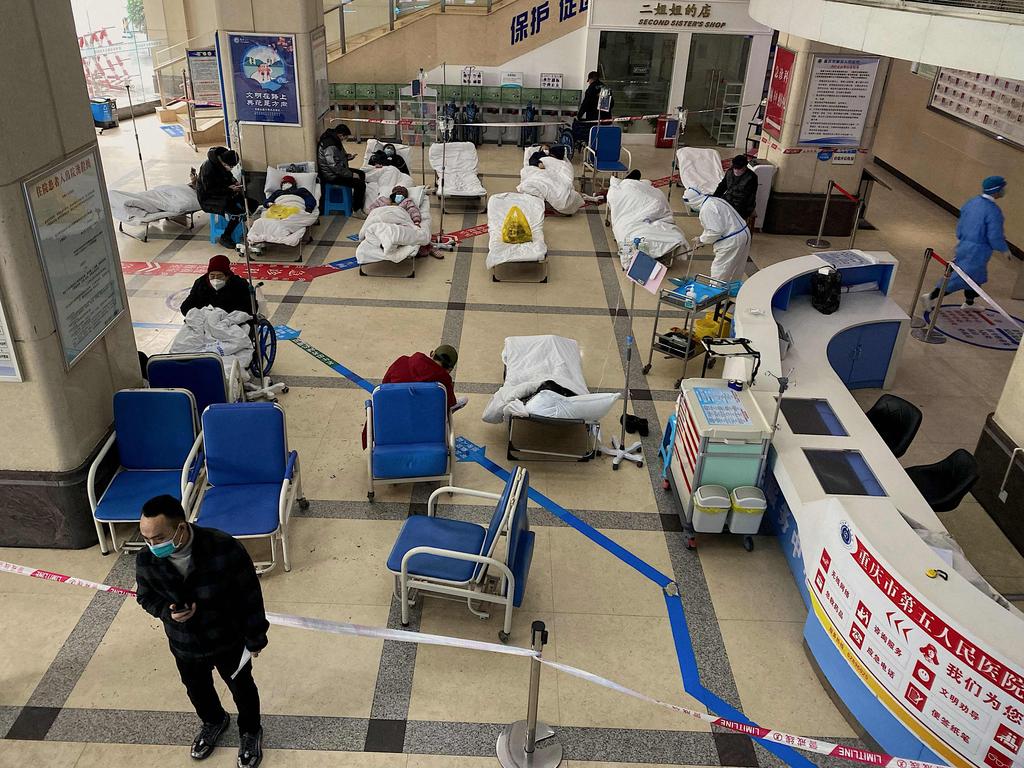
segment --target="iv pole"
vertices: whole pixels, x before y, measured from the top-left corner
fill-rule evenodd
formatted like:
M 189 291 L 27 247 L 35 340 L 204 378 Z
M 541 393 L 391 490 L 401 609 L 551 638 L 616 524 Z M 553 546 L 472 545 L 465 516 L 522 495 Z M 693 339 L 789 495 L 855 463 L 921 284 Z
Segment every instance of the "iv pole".
M 626 341 L 626 360 L 620 435 L 617 437 L 613 435 L 611 441 L 611 447 L 601 446 L 601 452 L 605 455 L 612 456 L 612 469 L 616 471 L 623 460 L 633 462 L 639 467 L 643 467 L 642 441 L 638 440 L 627 447 L 625 442 L 627 409 L 630 397 L 629 390 L 631 369 L 632 351 L 634 344 L 633 323 L 636 283 L 630 278 L 631 292 L 628 319 L 629 324 Z M 634 254 L 639 252 L 639 237 L 633 242 Z
M 441 214 L 439 220 L 439 230 L 431 246 L 442 250 L 454 251 L 458 243 L 454 238 L 445 236 L 443 224 L 446 206 L 445 184 L 446 164 L 446 152 L 447 142 L 451 139 L 454 121 L 449 116 L 438 113 L 434 116 L 437 122 L 438 134 L 442 143 L 442 154 L 441 171 L 438 177 L 438 183 L 436 191 L 441 202 Z M 442 97 L 446 88 L 446 62 L 442 62 L 443 82 Z
M 130 80 L 125 82 L 124 86 L 127 92 L 127 96 L 129 101 L 129 105 L 138 157 L 140 164 L 140 170 L 142 177 L 144 189 L 148 191 L 148 184 L 146 178 L 138 130 L 134 112 L 133 101 L 131 95 L 131 90 L 132 86 Z

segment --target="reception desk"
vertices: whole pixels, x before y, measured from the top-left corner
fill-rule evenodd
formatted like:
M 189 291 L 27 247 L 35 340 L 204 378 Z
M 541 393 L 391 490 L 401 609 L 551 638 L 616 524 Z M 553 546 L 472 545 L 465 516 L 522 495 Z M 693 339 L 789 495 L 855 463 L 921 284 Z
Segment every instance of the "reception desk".
M 824 316 L 810 306 L 810 276 L 825 264 L 817 255 L 798 257 L 764 269 L 747 280 L 737 298 L 734 322 L 735 336 L 748 338 L 761 355 L 761 367 L 752 393 L 769 423 L 775 412 L 780 374 L 791 378 L 764 482 L 770 516 L 809 612 L 803 636 L 823 676 L 867 734 L 887 752 L 901 757 L 979 768 L 1009 768 L 1024 765 L 1024 622 L 953 570 L 941 552 L 931 548 L 911 526 L 944 532 L 940 521 L 865 416 L 849 389 L 889 386 L 909 329 L 909 318 L 888 296 L 897 264 L 888 253 L 867 252 L 870 264 L 843 269 L 844 294 L 838 312 Z M 725 378 L 749 378 L 750 361 L 733 357 L 725 365 Z M 785 357 L 779 329 L 790 339 Z

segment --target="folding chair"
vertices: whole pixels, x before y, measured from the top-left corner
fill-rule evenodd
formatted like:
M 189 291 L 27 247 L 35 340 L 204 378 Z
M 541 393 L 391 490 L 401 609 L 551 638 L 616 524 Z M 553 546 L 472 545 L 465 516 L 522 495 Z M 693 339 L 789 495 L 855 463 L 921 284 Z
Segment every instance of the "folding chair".
M 245 399 L 241 378 L 241 367 L 237 359 L 231 359 L 230 372 L 226 377 L 222 358 L 214 353 L 176 354 L 155 355 L 149 358 L 146 370 L 146 379 L 153 388 L 178 388 L 187 390 L 193 394 L 198 414 L 202 414 L 209 405 L 240 401 Z
M 444 386 L 436 382 L 380 384 L 366 402 L 368 498 L 371 502 L 375 494 L 375 484 L 394 484 L 429 481 L 446 481 L 451 485 L 454 453 L 454 439 Z
M 291 570 L 287 546 L 287 531 L 292 507 L 296 500 L 302 510 L 310 506 L 302 494 L 297 452 L 288 450 L 284 410 L 277 403 L 260 403 L 211 404 L 202 415 L 202 440 L 205 457 L 206 480 L 196 498 L 191 517 L 195 523 L 219 529 L 238 539 L 266 538 L 270 540 L 271 560 L 255 562 L 257 575 L 270 571 L 277 563 L 276 541 L 280 540 L 285 572 Z
M 87 478 L 87 493 L 101 551 L 104 555 L 108 554 L 103 526 L 108 525 L 113 551 L 142 548 L 140 542 L 118 544 L 115 528 L 119 524 L 138 524 L 143 503 L 156 496 L 167 494 L 179 499 L 187 507 L 200 467 L 196 459 L 201 441 L 197 434 L 195 399 L 191 393 L 182 389 L 134 389 L 115 392 L 113 399 L 114 431 L 91 464 Z M 97 496 L 97 473 L 106 456 L 116 444 L 120 463 L 112 479 L 101 495 Z
M 585 186 L 586 172 L 588 168 L 592 172 L 595 191 L 598 173 L 617 174 L 625 174 L 630 171 L 632 164 L 631 152 L 622 145 L 622 132 L 619 126 L 594 126 L 590 129 L 588 145 L 584 147 L 583 164 L 583 174 L 581 178 L 581 192 Z M 628 165 L 623 164 L 620 159 L 622 152 L 626 153 L 628 160 Z
M 525 469 L 517 467 L 507 480 L 503 493 L 498 494 L 450 486 L 439 488 L 430 495 L 426 516 L 418 515 L 410 517 L 405 521 L 387 561 L 387 567 L 395 577 L 396 596 L 401 600 L 403 627 L 409 623 L 409 608 L 415 602 L 410 593 L 417 591 L 429 592 L 442 597 L 465 599 L 469 610 L 481 619 L 489 619 L 489 614 L 474 608 L 474 601 L 504 605 L 503 629 L 497 634 L 502 642 L 508 642 L 511 631 L 513 608 L 522 605 L 533 552 L 535 535 L 529 528 L 527 513 L 529 477 Z M 465 521 L 436 517 L 435 512 L 436 499 L 444 493 L 491 499 L 497 502 L 488 528 Z

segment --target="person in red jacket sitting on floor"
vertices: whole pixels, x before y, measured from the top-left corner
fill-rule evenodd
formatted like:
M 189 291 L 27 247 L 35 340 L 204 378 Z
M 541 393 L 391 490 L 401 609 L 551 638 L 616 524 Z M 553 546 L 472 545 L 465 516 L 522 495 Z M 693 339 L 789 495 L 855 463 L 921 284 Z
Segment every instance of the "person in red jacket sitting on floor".
M 444 344 L 439 346 L 428 355 L 418 352 L 400 357 L 388 368 L 381 381 L 382 384 L 397 383 L 436 382 L 443 384 L 447 394 L 447 403 L 451 413 L 467 405 L 468 397 L 456 397 L 451 374 L 458 362 L 458 352 L 453 346 Z M 366 428 L 364 424 L 363 435 L 363 448 L 366 449 Z

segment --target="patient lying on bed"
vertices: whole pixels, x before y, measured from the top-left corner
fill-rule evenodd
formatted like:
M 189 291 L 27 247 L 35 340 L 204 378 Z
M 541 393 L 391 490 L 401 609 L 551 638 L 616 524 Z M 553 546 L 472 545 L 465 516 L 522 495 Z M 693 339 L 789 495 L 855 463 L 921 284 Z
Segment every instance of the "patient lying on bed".
M 275 204 L 277 200 L 283 196 L 295 196 L 300 198 L 304 201 L 306 213 L 312 212 L 317 206 L 317 202 L 314 196 L 309 190 L 298 186 L 295 177 L 288 175 L 282 177 L 280 188 L 271 194 L 265 201 L 265 205 L 268 209 Z
M 419 227 L 422 221 L 422 213 L 420 209 L 409 196 L 409 190 L 404 186 L 398 185 L 392 188 L 390 196 L 381 196 L 367 207 L 367 214 L 376 209 L 388 206 L 396 206 L 406 212 L 415 226 Z M 416 257 L 428 256 L 429 255 L 439 259 L 443 259 L 443 255 L 434 250 L 429 243 L 421 246 Z

